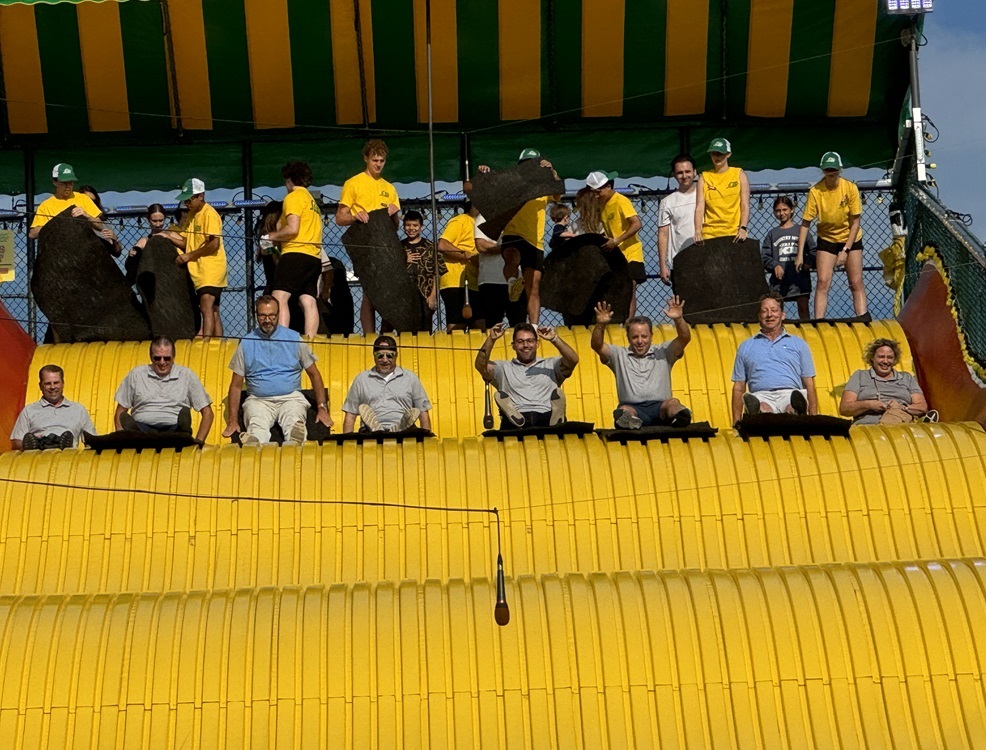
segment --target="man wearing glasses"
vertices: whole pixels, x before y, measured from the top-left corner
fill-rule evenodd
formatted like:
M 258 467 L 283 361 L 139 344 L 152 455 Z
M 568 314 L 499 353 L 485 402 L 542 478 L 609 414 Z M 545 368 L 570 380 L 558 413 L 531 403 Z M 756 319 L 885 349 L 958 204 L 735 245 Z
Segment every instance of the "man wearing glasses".
M 150 343 L 150 365 L 140 365 L 129 372 L 117 390 L 115 398 L 117 404 L 114 419 L 115 429 L 148 433 L 192 433 L 191 410 L 200 411 L 201 419 L 194 438 L 203 443 L 215 418 L 211 398 L 206 392 L 200 380 L 190 369 L 174 363 L 176 350 L 174 340 L 167 336 L 159 336 Z
M 399 432 L 409 429 L 420 419 L 421 429 L 431 430 L 430 412 L 431 404 L 418 377 L 413 373 L 397 366 L 397 345 L 393 336 L 378 336 L 373 345 L 374 367 L 357 375 L 350 388 L 342 407 L 345 416 L 343 428 L 344 434 L 354 432 L 356 417 L 360 417 L 363 431 L 377 432 L 382 431 Z
M 516 355 L 515 359 L 490 362 L 489 357 L 495 341 L 504 335 L 506 328 L 502 322 L 491 328 L 487 338 L 477 355 L 475 365 L 485 381 L 493 384 L 496 389 L 495 400 L 501 411 L 501 429 L 554 426 L 565 422 L 565 398 L 560 386 L 573 372 L 579 361 L 577 353 L 558 336 L 554 328 L 545 326 L 536 328 L 528 323 L 521 323 L 514 328 L 512 345 Z M 560 356 L 541 358 L 537 353 L 539 338 L 549 341 L 558 349 Z
M 333 422 L 328 412 L 324 385 L 316 364 L 316 358 L 308 344 L 302 341 L 299 333 L 278 324 L 279 303 L 272 295 L 264 295 L 257 300 L 255 307 L 258 326 L 241 340 L 230 361 L 229 368 L 233 372 L 228 393 L 227 427 L 222 434 L 228 438 L 238 432 L 241 446 L 256 445 L 269 442 L 273 425 L 278 423 L 285 437 L 284 445 L 302 444 L 307 437 L 306 419 L 310 403 L 301 392 L 301 371 L 308 373 L 317 403 L 316 421 L 330 428 Z M 244 382 L 250 398 L 242 400 L 245 430 L 241 431 L 239 413 Z

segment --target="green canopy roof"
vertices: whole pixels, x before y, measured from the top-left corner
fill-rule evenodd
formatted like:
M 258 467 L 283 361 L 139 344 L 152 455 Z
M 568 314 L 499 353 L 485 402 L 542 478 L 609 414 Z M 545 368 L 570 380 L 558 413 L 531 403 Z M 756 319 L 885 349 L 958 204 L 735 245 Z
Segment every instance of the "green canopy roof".
M 601 167 L 640 177 L 667 173 L 669 158 L 684 148 L 701 154 L 712 135 L 723 133 L 734 143 L 734 162 L 749 169 L 814 165 L 825 150 L 839 150 L 849 165 L 879 166 L 892 161 L 908 78 L 907 52 L 899 40 L 907 18 L 888 15 L 876 0 L 431 0 L 434 117 L 439 179 L 458 179 L 462 133 L 469 137 L 474 160 L 507 164 L 526 145 L 536 146 L 569 175 Z M 3 149 L 37 148 L 39 178 L 49 173 L 48 161 L 69 161 L 102 189 L 171 187 L 193 167 L 213 185 L 240 186 L 239 143 L 253 141 L 257 182 L 277 181 L 276 166 L 293 157 L 311 160 L 319 182 L 340 181 L 360 167 L 359 139 L 380 134 L 392 146 L 388 176 L 401 181 L 427 179 L 427 109 L 426 0 L 155 0 L 121 2 L 18 3 L 0 0 L 0 53 L 4 103 L 0 116 Z M 19 191 L 22 175 L 3 169 L 0 191 Z

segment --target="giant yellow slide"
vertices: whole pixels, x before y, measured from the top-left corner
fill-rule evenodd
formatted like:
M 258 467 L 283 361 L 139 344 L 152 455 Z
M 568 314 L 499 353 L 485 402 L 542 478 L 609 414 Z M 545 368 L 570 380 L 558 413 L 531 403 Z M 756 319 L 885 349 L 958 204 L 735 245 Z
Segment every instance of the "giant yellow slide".
M 0 461 L 0 733 L 5 747 L 126 748 L 192 747 L 877 748 L 978 747 L 986 736 L 986 433 L 974 422 L 860 428 L 846 438 L 739 439 L 729 426 L 728 380 L 737 344 L 753 333 L 752 326 L 700 326 L 674 376 L 675 393 L 720 432 L 709 440 L 611 444 L 595 436 L 483 439 L 483 386 L 472 365 L 480 334 L 401 338 L 400 364 L 418 373 L 434 403 L 436 440 L 241 449 L 221 441 L 217 424 L 203 450 L 4 453 Z M 111 430 L 114 389 L 131 366 L 148 361 L 144 343 L 38 347 L 14 399 L 37 399 L 36 371 L 48 361 L 65 367 L 68 397 L 89 405 L 99 431 Z M 835 415 L 842 388 L 872 337 L 906 338 L 896 323 L 791 327 L 812 346 L 822 412 Z M 609 427 L 616 394 L 612 374 L 598 363 L 584 329 L 561 332 L 582 358 L 566 388 L 570 417 Z M 370 361 L 367 340 L 321 339 L 315 346 L 336 423 L 347 385 Z M 177 361 L 196 370 L 217 403 L 226 395 L 233 342 L 179 343 Z M 509 624 L 495 623 L 497 555 L 503 553 Z M 625 343 L 621 329 L 610 328 L 611 343 Z

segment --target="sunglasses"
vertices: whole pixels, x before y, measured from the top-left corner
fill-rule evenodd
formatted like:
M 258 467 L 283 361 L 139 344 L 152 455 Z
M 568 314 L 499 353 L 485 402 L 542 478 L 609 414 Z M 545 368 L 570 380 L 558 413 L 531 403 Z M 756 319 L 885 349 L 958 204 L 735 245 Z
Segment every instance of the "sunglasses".
M 151 359 L 156 362 L 168 362 L 172 360 L 172 356 L 152 356 Z
M 374 359 L 396 359 L 396 352 L 386 351 L 378 351 L 374 353 Z

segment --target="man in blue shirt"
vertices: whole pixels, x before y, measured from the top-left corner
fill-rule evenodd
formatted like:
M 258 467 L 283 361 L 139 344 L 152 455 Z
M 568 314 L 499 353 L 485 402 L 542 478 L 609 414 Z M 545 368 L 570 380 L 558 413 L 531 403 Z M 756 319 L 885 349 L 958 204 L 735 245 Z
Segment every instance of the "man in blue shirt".
M 790 335 L 782 328 L 785 316 L 783 299 L 776 292 L 761 297 L 758 315 L 761 329 L 754 337 L 742 343 L 737 350 L 732 376 L 732 415 L 734 424 L 740 421 L 743 413 L 778 413 L 817 414 L 817 397 L 814 383 L 815 371 L 810 350 L 804 340 Z
M 329 428 L 334 424 L 328 412 L 323 382 L 313 352 L 296 331 L 278 325 L 279 303 L 272 295 L 264 295 L 256 301 L 257 327 L 241 340 L 228 366 L 233 372 L 228 394 L 227 429 L 222 433 L 227 438 L 240 431 L 240 445 L 254 445 L 270 442 L 270 429 L 277 422 L 285 435 L 285 444 L 302 444 L 307 436 L 306 419 L 309 403 L 300 391 L 302 370 L 308 374 L 317 400 L 317 421 Z M 238 416 L 244 380 L 250 397 L 243 402 L 245 431 L 241 432 Z

